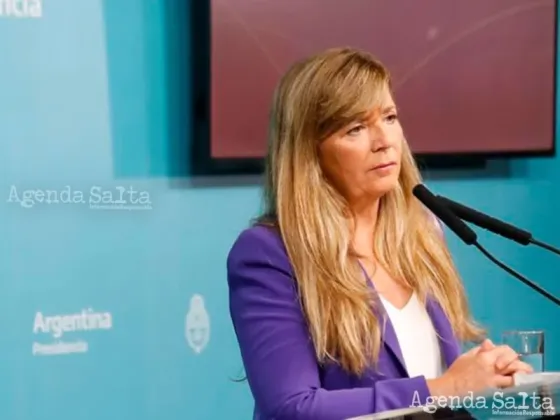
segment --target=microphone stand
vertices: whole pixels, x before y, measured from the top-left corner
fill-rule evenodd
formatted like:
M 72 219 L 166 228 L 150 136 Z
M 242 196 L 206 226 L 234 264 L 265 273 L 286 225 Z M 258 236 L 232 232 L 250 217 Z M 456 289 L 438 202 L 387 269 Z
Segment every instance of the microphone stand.
M 553 246 L 537 240 L 533 238 L 531 238 L 530 237 L 529 242 L 544 249 L 552 252 L 558 255 L 560 255 L 560 249 L 557 248 Z
M 495 257 L 488 251 L 477 241 L 472 244 L 480 250 L 482 254 L 495 264 L 511 275 L 513 276 L 528 286 L 560 307 L 560 299 L 559 299 L 524 276 L 508 266 L 504 263 L 499 260 Z
M 491 231 L 521 243 L 525 245 L 532 242 L 539 246 L 546 246 L 556 253 L 556 249 L 541 242 L 533 240 L 530 233 L 498 221 L 503 226 L 499 229 L 491 229 L 484 225 L 490 220 L 495 222 L 498 220 L 487 216 L 440 196 L 436 196 L 432 193 L 422 184 L 418 184 L 413 189 L 413 195 L 462 240 L 467 245 L 474 245 L 487 258 L 493 263 L 549 300 L 560 307 L 560 300 L 527 278 L 496 258 L 479 243 L 476 234 L 463 220 L 469 221 Z M 480 222 L 480 219 L 486 219 L 486 223 Z M 472 217 L 473 214 L 478 214 L 478 216 Z M 505 225 L 510 226 L 504 230 Z M 511 231 L 517 232 L 513 235 Z

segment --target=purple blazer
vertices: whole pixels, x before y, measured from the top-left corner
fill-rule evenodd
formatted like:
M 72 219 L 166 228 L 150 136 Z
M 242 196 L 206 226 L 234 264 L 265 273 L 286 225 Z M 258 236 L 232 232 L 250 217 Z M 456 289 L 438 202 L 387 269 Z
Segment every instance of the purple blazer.
M 254 419 L 279 420 L 339 420 L 399 408 L 409 407 L 419 400 L 423 405 L 430 394 L 424 376 L 409 377 L 394 329 L 388 317 L 382 335 L 382 343 L 377 369 L 370 368 L 363 376 L 348 374 L 335 364 L 319 365 L 299 302 L 290 262 L 279 234 L 272 227 L 256 226 L 247 229 L 240 234 L 228 255 L 227 264 L 230 312 L 249 386 L 255 401 Z M 440 345 L 445 362 L 448 367 L 460 354 L 460 346 L 442 309 L 434 300 L 428 300 L 427 309 L 440 339 Z M 381 315 L 385 314 L 381 306 Z

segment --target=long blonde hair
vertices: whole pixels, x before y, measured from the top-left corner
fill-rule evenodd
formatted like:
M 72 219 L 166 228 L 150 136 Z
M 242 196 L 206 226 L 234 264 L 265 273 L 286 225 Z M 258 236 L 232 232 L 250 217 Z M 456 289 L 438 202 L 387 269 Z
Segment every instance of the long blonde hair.
M 377 360 L 381 339 L 380 325 L 373 309 L 372 292 L 365 279 L 351 246 L 352 235 L 348 222 L 348 211 L 343 197 L 328 183 L 319 165 L 318 148 L 320 141 L 364 115 L 376 105 L 384 86 L 390 86 L 390 75 L 386 68 L 370 54 L 350 48 L 338 48 L 325 51 L 297 63 L 283 76 L 275 92 L 270 118 L 269 149 L 266 162 L 265 211 L 260 223 L 273 223 L 279 230 L 292 265 L 302 305 L 319 362 L 335 361 L 349 372 L 359 374 Z M 460 339 L 473 340 L 480 338 L 481 331 L 470 317 L 463 286 L 439 231 L 426 210 L 412 195 L 412 188 L 422 180 L 409 147 L 403 144 L 402 164 L 398 187 L 381 198 L 375 235 L 373 252 L 377 260 L 393 278 L 401 280 L 415 290 L 424 301 L 429 294 L 439 302 Z

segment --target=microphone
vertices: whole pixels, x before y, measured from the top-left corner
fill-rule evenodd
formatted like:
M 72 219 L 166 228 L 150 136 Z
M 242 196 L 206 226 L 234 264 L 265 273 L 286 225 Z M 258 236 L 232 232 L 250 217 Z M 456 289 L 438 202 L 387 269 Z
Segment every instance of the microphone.
M 437 197 L 430 192 L 424 185 L 418 184 L 413 189 L 414 196 L 426 206 L 437 217 L 446 225 L 467 245 L 472 245 L 477 243 L 477 234 L 468 226 L 448 208 L 440 203 Z
M 479 243 L 475 232 L 458 217 L 450 208 L 445 205 L 443 201 L 432 193 L 422 184 L 418 184 L 413 189 L 413 195 L 426 207 L 447 226 L 464 242 L 468 245 L 473 245 L 480 250 L 483 255 L 499 267 L 560 307 L 560 300 L 527 278 L 496 258 Z
M 533 238 L 532 234 L 529 232 L 495 218 L 442 196 L 437 195 L 437 199 L 445 205 L 458 217 L 466 221 L 474 224 L 482 228 L 523 245 L 533 244 L 556 254 L 560 256 L 560 249 L 553 246 L 537 240 Z

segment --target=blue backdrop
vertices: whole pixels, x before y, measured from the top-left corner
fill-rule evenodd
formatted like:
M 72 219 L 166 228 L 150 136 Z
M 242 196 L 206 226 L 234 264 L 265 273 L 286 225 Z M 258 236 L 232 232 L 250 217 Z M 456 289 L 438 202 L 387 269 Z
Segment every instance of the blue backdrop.
M 0 10 L 0 130 L 0 319 L 3 335 L 0 350 L 0 418 L 13 420 L 174 419 L 250 418 L 252 402 L 245 385 L 230 381 L 243 372 L 228 314 L 224 260 L 233 240 L 260 208 L 258 178 L 203 179 L 189 177 L 187 161 L 189 116 L 189 66 L 197 64 L 189 49 L 187 0 L 48 0 L 26 0 L 26 7 L 9 16 L 9 8 Z M 494 162 L 488 171 L 454 174 L 427 174 L 431 188 L 529 229 L 542 240 L 560 244 L 559 196 L 560 158 Z M 448 235 L 450 245 L 466 283 L 475 314 L 497 339 L 506 328 L 545 328 L 548 354 L 560 354 L 560 333 L 557 321 L 558 309 L 487 262 L 480 254 Z M 560 296 L 557 274 L 560 262 L 540 250 L 526 249 L 481 232 L 482 240 L 495 254 Z M 550 355 L 548 368 L 560 370 L 560 357 Z

